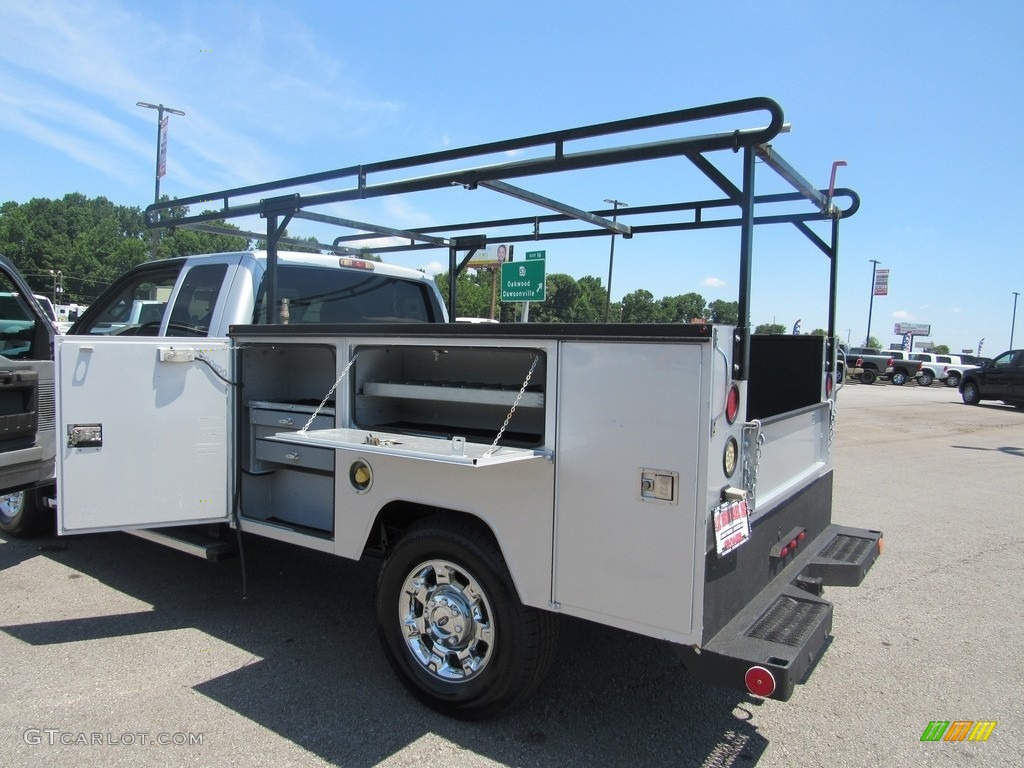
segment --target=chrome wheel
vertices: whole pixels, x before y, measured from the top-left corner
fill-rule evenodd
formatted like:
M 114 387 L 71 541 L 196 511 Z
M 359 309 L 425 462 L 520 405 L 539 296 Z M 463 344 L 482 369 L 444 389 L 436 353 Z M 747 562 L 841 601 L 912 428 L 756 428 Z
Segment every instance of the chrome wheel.
M 494 622 L 490 604 L 479 583 L 466 569 L 446 560 L 431 560 L 417 565 L 407 577 L 402 587 L 398 610 L 406 644 L 412 655 L 426 671 L 444 681 L 453 682 L 469 680 L 482 671 L 494 653 Z
M 11 525 L 22 513 L 24 509 L 26 499 L 24 490 L 16 492 L 0 495 L 0 524 Z

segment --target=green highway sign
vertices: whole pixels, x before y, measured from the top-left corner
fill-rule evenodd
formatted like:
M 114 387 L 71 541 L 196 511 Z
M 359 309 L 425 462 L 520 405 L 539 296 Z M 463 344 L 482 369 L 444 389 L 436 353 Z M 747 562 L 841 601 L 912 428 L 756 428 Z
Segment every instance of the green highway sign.
M 545 259 L 535 257 L 529 261 L 505 263 L 501 264 L 501 302 L 539 302 L 545 300 Z M 529 252 L 526 258 L 530 258 Z
M 530 251 L 525 253 L 525 258 L 527 261 L 536 260 L 544 260 L 546 256 L 546 251 L 540 250 L 542 251 Z

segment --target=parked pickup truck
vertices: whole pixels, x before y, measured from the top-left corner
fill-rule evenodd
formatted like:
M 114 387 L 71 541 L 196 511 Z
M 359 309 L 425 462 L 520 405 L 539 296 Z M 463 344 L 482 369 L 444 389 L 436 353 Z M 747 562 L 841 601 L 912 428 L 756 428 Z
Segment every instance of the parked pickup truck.
M 852 369 L 849 373 L 865 384 L 871 384 L 877 379 L 890 379 L 893 372 L 893 357 L 886 354 L 881 350 L 865 347 L 852 347 L 847 352 L 847 359 Z M 855 372 L 857 368 L 861 368 L 859 374 Z
M 982 400 L 1001 400 L 1020 409 L 1024 409 L 1024 350 L 1010 350 L 999 355 L 982 367 L 969 369 L 963 373 L 959 388 L 964 404 L 977 405 Z
M 147 539 L 167 543 L 181 526 L 234 530 L 239 553 L 256 536 L 353 560 L 379 558 L 374 621 L 386 660 L 413 696 L 441 712 L 468 720 L 492 716 L 525 701 L 554 660 L 561 614 L 671 643 L 692 677 L 764 698 L 789 700 L 832 643 L 833 609 L 824 588 L 859 585 L 883 549 L 882 532 L 832 523 L 837 417 L 833 318 L 825 336 L 751 334 L 754 209 L 784 201 L 787 220 L 834 264 L 839 263 L 837 227 L 860 207 L 856 193 L 839 187 L 827 198 L 782 159 L 773 141 L 785 124 L 780 106 L 761 97 L 377 162 L 176 199 L 173 207 L 211 202 L 220 209 L 164 219 L 162 201 L 146 209 L 147 226 L 210 227 L 213 220 L 262 216 L 269 254 L 236 253 L 155 263 L 131 271 L 86 312 L 68 334 L 46 337 L 43 317 L 15 332 L 50 370 L 48 437 L 56 453 L 58 535 L 137 530 Z M 316 213 L 318 205 L 425 192 L 486 203 L 496 191 L 559 216 L 554 237 L 644 236 L 649 227 L 617 220 L 613 209 L 585 211 L 507 182 L 672 157 L 689 160 L 726 194 L 727 218 L 692 216 L 714 201 L 674 201 L 629 210 L 632 217 L 656 214 L 658 233 L 733 225 L 741 228 L 737 324 L 447 323 L 437 287 L 428 276 L 360 259 L 369 235 L 384 253 L 430 248 L 447 254 L 449 314 L 457 305 L 458 275 L 486 243 L 543 241 L 540 231 L 510 235 L 525 219 L 493 219 L 410 230 Z M 0 360 L 7 432 L 0 467 L 41 460 L 35 371 Z M 354 255 L 274 257 L 285 225 L 294 216 L 336 225 L 343 233 L 322 248 Z M 162 316 L 112 334 L 92 332 L 125 316 L 136 300 L 165 300 Z M 796 190 L 790 194 L 756 194 L 753 170 L 777 173 Z M 324 593 L 325 631 L 335 623 L 339 647 L 359 641 Z M 730 130 L 710 135 L 703 124 L 673 140 L 673 124 L 726 120 Z M 637 144 L 636 132 L 665 127 L 658 142 Z M 23 473 L 0 490 L 14 493 L 32 483 Z M 355 593 L 366 580 L 341 574 L 345 590 Z M 826 310 L 834 318 L 837 288 L 831 280 Z M 504 150 L 528 150 L 527 159 L 509 163 Z M 523 263 L 507 265 L 523 279 L 532 271 Z M 707 156 L 721 154 L 736 180 Z
M 927 353 L 913 353 L 913 359 L 919 360 L 921 364 L 915 374 L 915 378 L 920 386 L 929 386 L 935 381 L 944 381 L 947 375 L 947 367 L 959 365 L 961 361 L 960 357 L 956 355 Z
M 900 386 L 904 385 L 907 381 L 916 378 L 917 373 L 923 363 L 912 353 L 900 350 L 893 350 L 889 352 L 891 359 L 891 364 L 893 368 L 890 378 L 891 383 Z
M 981 357 L 970 355 L 960 355 L 960 364 L 951 364 L 943 366 L 943 370 L 941 379 L 947 387 L 958 388 L 962 379 L 964 373 L 969 370 L 982 367 L 991 362 L 992 358 Z

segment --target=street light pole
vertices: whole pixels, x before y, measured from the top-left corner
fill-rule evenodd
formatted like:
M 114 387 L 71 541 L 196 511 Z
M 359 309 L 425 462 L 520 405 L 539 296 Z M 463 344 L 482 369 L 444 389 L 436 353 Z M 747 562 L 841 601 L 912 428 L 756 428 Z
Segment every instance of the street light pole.
M 609 263 L 609 268 L 607 294 L 606 298 L 605 323 L 609 322 L 610 304 L 613 266 L 615 239 L 614 231 L 611 236 Z M 614 224 L 617 218 L 616 212 L 619 206 L 628 207 L 628 204 L 618 200 L 612 199 L 605 199 L 603 202 L 613 204 L 613 215 L 612 220 Z
M 872 272 L 871 287 L 869 307 L 869 312 L 867 328 L 867 333 L 864 344 L 865 347 L 870 347 L 870 332 L 872 319 L 873 305 L 873 301 L 875 290 L 876 269 L 880 261 L 876 260 L 870 260 L 873 265 Z
M 150 103 L 139 101 L 136 106 L 158 110 L 157 150 L 156 155 L 155 186 L 154 203 L 158 203 L 160 199 L 160 180 L 162 176 L 161 159 L 166 159 L 166 147 L 164 143 L 166 136 L 164 122 L 164 113 L 185 116 L 184 112 L 170 107 L 166 107 L 162 104 L 155 105 Z M 157 232 L 154 228 L 151 235 L 151 243 L 152 257 L 156 259 L 157 241 Z
M 60 303 L 58 295 L 63 292 L 62 283 L 63 276 L 61 270 L 54 270 L 50 269 L 49 272 L 52 278 L 52 286 L 53 302 L 55 306 Z
M 1010 345 L 1010 349 L 1013 349 L 1013 344 L 1015 324 L 1015 319 L 1017 303 L 1017 297 L 1019 296 L 1019 292 L 1013 291 L 1014 301 L 1012 319 L 1011 324 Z

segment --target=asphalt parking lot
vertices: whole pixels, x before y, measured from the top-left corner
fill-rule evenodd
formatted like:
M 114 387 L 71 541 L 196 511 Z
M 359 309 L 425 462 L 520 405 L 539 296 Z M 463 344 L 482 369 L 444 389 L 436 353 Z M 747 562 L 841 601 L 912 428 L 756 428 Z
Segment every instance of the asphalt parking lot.
M 238 559 L 211 564 L 120 533 L 23 541 L 0 539 L 0 765 L 479 766 L 732 766 L 1021 765 L 1024 761 L 1024 699 L 1019 682 L 1024 660 L 1022 533 L 1017 524 L 1024 492 L 1024 412 L 999 404 L 965 407 L 954 389 L 880 384 L 845 386 L 838 397 L 835 521 L 885 531 L 886 551 L 860 588 L 826 590 L 835 604 L 834 641 L 808 682 L 786 704 L 704 686 L 688 678 L 670 648 L 653 640 L 571 619 L 564 621 L 555 666 L 538 693 L 521 709 L 497 720 L 470 724 L 445 719 L 416 704 L 392 675 L 379 648 L 373 621 L 374 562 L 354 563 L 256 538 L 247 542 L 249 594 L 242 600 Z M 987 742 L 921 742 L 921 734 L 932 720 L 997 721 Z

